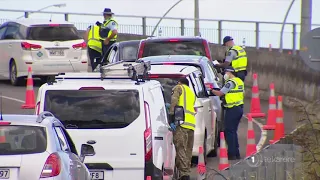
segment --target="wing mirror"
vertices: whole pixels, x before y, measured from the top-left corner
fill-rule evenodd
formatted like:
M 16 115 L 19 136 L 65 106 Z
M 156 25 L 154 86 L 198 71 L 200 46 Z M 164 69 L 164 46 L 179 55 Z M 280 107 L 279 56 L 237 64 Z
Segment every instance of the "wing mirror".
M 93 147 L 93 146 L 87 144 L 83 144 L 81 145 L 81 149 L 80 158 L 83 163 L 86 156 L 93 156 L 95 155 L 95 151 Z

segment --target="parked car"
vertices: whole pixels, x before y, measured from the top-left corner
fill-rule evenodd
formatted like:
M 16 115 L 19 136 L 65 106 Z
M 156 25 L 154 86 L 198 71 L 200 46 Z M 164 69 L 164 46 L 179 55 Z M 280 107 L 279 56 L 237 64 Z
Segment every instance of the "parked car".
M 56 75 L 61 72 L 87 72 L 88 63 L 86 44 L 82 38 L 80 37 L 76 28 L 72 23 L 64 21 L 34 20 L 36 19 L 24 19 L 5 22 L 0 27 L 0 75 L 2 78 L 9 79 L 12 85 L 21 85 L 28 74 L 28 67 L 32 66 L 33 76 L 42 78 L 45 82 L 48 75 Z
M 114 63 L 120 61 L 135 61 L 137 58 L 138 47 L 139 49 L 140 40 L 131 40 L 129 41 L 125 41 L 117 42 L 112 45 L 109 54 L 105 57 L 108 59 L 105 59 L 111 63 Z
M 196 128 L 194 134 L 194 144 L 192 154 L 195 158 L 192 159 L 197 159 L 198 155 L 199 147 L 203 146 L 205 154 L 209 157 L 215 157 L 217 154 L 217 141 L 216 141 L 218 130 L 216 124 L 216 115 L 215 111 L 213 111 L 210 100 L 203 81 L 203 76 L 200 70 L 195 67 L 191 66 L 173 65 L 152 65 L 149 77 L 151 79 L 159 81 L 163 87 L 164 91 L 164 95 L 166 103 L 170 104 L 171 100 L 172 90 L 175 85 L 177 84 L 178 79 L 183 77 L 187 77 L 190 83 L 190 87 L 194 92 L 197 98 L 196 102 L 194 107 L 196 111 Z
M 217 71 L 214 67 L 211 60 L 204 56 L 186 55 L 169 55 L 164 56 L 154 56 L 142 58 L 142 60 L 146 61 L 150 61 L 152 65 L 178 65 L 193 66 L 199 69 L 201 72 L 204 78 L 204 82 L 207 88 L 210 89 L 217 88 L 221 88 L 222 85 L 219 78 Z M 210 96 L 210 98 L 212 102 L 212 108 L 216 112 L 217 116 L 217 120 L 221 121 L 221 101 L 219 97 L 217 96 Z
M 164 98 L 162 88 L 160 82 L 152 80 L 138 83 L 129 77 L 125 77 L 128 73 L 125 66 L 121 66 L 115 74 L 106 76 L 102 82 L 100 73 L 68 73 L 56 77 L 56 83 L 45 84 L 40 87 L 37 100 L 36 114 L 46 111 L 50 111 L 61 120 L 74 140 L 78 149 L 82 143 L 91 144 L 95 149 L 97 155 L 86 158 L 85 162 L 91 173 L 95 175 L 96 179 L 118 180 L 121 179 L 145 179 L 159 180 L 168 175 L 170 179 L 174 177 L 175 163 L 175 149 L 173 143 L 172 133 L 169 128 Z
M 172 55 L 196 55 L 205 56 L 210 60 L 212 60 L 211 55 L 209 44 L 207 40 L 201 37 L 196 36 L 194 37 L 180 36 L 182 37 L 151 37 L 144 40 L 141 40 L 138 51 L 138 58 L 148 57 L 149 56 Z
M 87 144 L 81 144 L 81 155 L 79 157 L 72 139 L 60 121 L 49 112 L 43 112 L 39 115 L 3 115 L 3 120 L 0 120 L 0 179 L 13 179 L 26 180 L 37 179 L 44 180 L 48 179 L 63 180 L 72 180 L 76 179 L 83 180 L 91 180 L 91 177 L 87 168 L 83 162 L 85 156 L 93 156 L 95 153 L 93 147 Z

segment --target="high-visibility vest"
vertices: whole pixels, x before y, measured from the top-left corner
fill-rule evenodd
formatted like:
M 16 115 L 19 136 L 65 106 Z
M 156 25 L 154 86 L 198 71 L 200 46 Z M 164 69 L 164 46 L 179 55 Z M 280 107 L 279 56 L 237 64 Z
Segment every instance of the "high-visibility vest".
M 99 34 L 100 32 L 100 27 L 96 25 L 92 26 L 89 32 L 88 37 L 88 47 L 97 51 L 101 53 L 102 53 L 102 44 L 101 39 Z
M 235 46 L 231 47 L 227 52 L 227 55 L 229 51 L 232 50 L 236 51 L 237 55 L 235 58 L 235 59 L 232 60 L 231 64 L 233 68 L 234 68 L 236 72 L 246 70 L 247 64 L 247 55 L 244 49 L 240 46 Z
M 225 96 L 225 101 L 224 106 L 227 108 L 231 108 L 235 106 L 243 105 L 244 103 L 244 83 L 240 78 L 236 77 L 233 78 L 228 80 L 227 79 L 226 83 L 230 81 L 232 81 L 235 85 L 235 87 L 228 92 Z
M 180 125 L 182 127 L 188 129 L 195 130 L 196 123 L 194 106 L 196 98 L 195 94 L 193 92 L 188 86 L 184 85 L 180 85 L 182 90 L 182 94 L 180 96 L 179 101 L 177 105 L 180 106 L 184 107 L 185 117 L 184 123 Z
M 113 18 L 111 18 L 107 20 L 102 26 L 102 28 L 106 27 L 105 28 L 107 27 L 109 23 L 115 22 L 117 26 L 118 26 L 118 25 L 117 21 Z M 117 35 L 116 35 L 111 39 L 109 40 L 111 41 L 115 41 L 117 39 Z M 112 33 L 111 29 L 108 34 L 108 36 L 109 38 Z M 107 38 L 102 38 L 103 40 Z

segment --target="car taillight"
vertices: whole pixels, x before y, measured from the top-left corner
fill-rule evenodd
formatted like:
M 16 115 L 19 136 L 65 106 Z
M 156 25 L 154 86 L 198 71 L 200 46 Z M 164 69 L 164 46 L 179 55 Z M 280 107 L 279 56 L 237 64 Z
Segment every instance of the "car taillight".
M 22 42 L 21 45 L 22 49 L 25 50 L 34 50 L 41 49 L 42 46 L 41 45 L 33 44 L 26 42 Z
M 170 39 L 169 42 L 179 42 L 179 40 L 175 39 Z
M 78 90 L 106 90 L 102 87 L 82 87 Z
M 211 57 L 210 48 L 207 41 L 205 40 L 202 41 L 204 48 L 205 46 L 205 49 L 206 57 L 211 60 L 212 60 Z
M 83 43 L 75 44 L 72 46 L 74 49 L 86 49 L 87 45 L 85 42 L 81 42 Z
M 47 159 L 44 165 L 40 178 L 45 178 L 58 176 L 60 174 L 61 170 L 61 161 L 59 155 L 55 153 L 52 153 Z
M 49 24 L 50 27 L 56 27 L 60 25 L 61 24 Z
M 0 126 L 3 125 L 10 125 L 11 123 L 12 122 L 8 122 L 0 121 Z
M 144 132 L 144 136 L 145 154 L 145 161 L 149 161 L 152 157 L 152 134 L 151 125 L 150 110 L 149 105 L 146 101 L 144 104 L 145 115 L 146 129 Z
M 213 89 L 214 87 L 215 86 L 211 83 L 205 83 L 205 86 L 210 89 Z
M 142 41 L 140 45 L 138 56 L 138 58 L 142 58 L 144 50 L 145 45 L 145 41 Z
M 163 63 L 163 65 L 174 65 L 176 63 L 170 62 L 167 62 Z
M 36 105 L 36 115 L 39 115 L 40 113 L 40 100 Z
M 175 79 L 184 78 L 186 77 L 185 75 L 177 74 L 149 74 L 149 76 L 148 74 L 149 78 L 172 78 L 174 79 L 177 78 Z

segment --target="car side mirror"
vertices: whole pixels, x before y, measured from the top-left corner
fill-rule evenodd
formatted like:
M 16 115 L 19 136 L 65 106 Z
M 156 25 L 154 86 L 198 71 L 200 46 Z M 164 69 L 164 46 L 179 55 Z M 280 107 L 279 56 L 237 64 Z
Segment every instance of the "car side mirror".
M 85 156 L 94 156 L 95 154 L 95 152 L 93 146 L 87 144 L 83 144 L 81 145 L 81 149 L 80 158 L 82 162 L 84 162 Z

